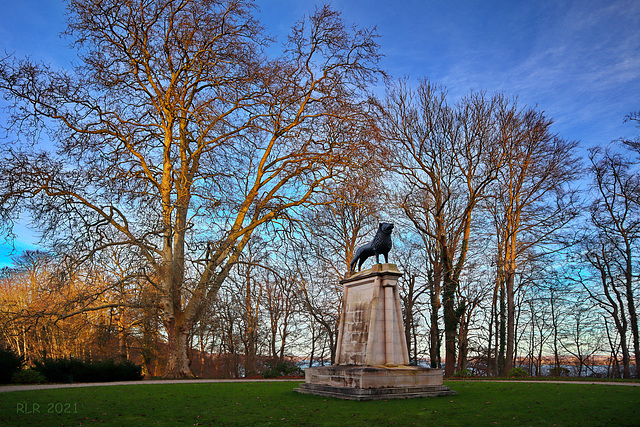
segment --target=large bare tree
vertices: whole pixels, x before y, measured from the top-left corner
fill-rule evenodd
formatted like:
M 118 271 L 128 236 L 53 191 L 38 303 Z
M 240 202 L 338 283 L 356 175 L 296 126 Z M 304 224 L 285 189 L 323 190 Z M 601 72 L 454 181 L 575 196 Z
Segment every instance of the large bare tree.
M 203 313 L 206 301 L 214 297 L 256 229 L 274 220 L 285 220 L 291 209 L 312 202 L 314 193 L 349 164 L 351 153 L 362 148 L 365 104 L 362 91 L 376 75 L 378 55 L 373 31 L 346 28 L 337 13 L 325 6 L 294 26 L 281 58 L 269 59 L 264 52 L 267 40 L 252 14 L 254 5 L 248 0 L 103 0 L 69 0 L 69 33 L 80 53 L 80 64 L 71 71 L 56 70 L 28 59 L 4 58 L 0 63 L 0 89 L 10 104 L 10 127 L 23 143 L 10 145 L 2 153 L 0 212 L 5 226 L 27 211 L 44 231 L 44 237 L 71 251 L 82 261 L 112 245 L 129 245 L 153 272 L 149 277 L 157 288 L 168 338 L 167 377 L 192 376 L 187 353 L 189 331 Z M 28 138 L 41 142 L 45 128 L 55 149 L 42 150 L 23 142 Z
M 594 199 L 590 208 L 590 221 L 595 231 L 596 243 L 586 257 L 589 263 L 605 276 L 602 280 L 602 286 L 607 300 L 603 304 L 611 314 L 622 339 L 625 335 L 626 322 L 622 300 L 626 302 L 628 317 L 628 323 L 633 339 L 633 346 L 636 363 L 640 358 L 640 335 L 638 325 L 637 303 L 634 295 L 637 291 L 636 269 L 638 245 L 640 241 L 640 206 L 638 198 L 640 194 L 640 175 L 626 156 L 606 149 L 594 148 L 589 152 L 590 170 L 593 180 Z M 599 255 L 599 246 L 603 247 Z M 614 301 L 612 294 L 617 297 Z
M 503 368 L 505 373 L 513 368 L 514 355 L 516 303 L 515 299 L 516 275 L 522 272 L 522 266 L 529 258 L 558 249 L 553 244 L 557 235 L 577 214 L 575 193 L 568 186 L 576 179 L 580 172 L 574 153 L 577 142 L 565 140 L 551 131 L 553 121 L 533 108 L 519 108 L 514 103 L 506 108 L 501 108 L 496 116 L 499 130 L 498 141 L 506 154 L 504 165 L 500 168 L 489 205 L 489 209 L 494 219 L 497 247 L 497 283 L 494 300 L 500 288 L 504 288 L 503 294 L 506 299 L 506 351 Z
M 591 280 L 582 279 L 582 275 L 578 276 L 582 285 L 591 299 L 601 307 L 608 315 L 608 320 L 612 320 L 616 331 L 620 338 L 620 351 L 622 352 L 623 378 L 631 378 L 630 361 L 627 334 L 629 326 L 629 320 L 626 312 L 625 295 L 623 283 L 620 279 L 618 258 L 616 253 L 618 248 L 613 247 L 612 243 L 605 233 L 594 233 L 583 241 L 584 247 L 581 253 L 592 271 Z M 617 362 L 617 355 L 616 346 L 612 345 L 611 352 Z
M 447 102 L 445 89 L 424 80 L 415 91 L 408 89 L 403 81 L 390 89 L 383 111 L 383 135 L 393 147 L 391 166 L 404 184 L 399 199 L 399 206 L 435 252 L 431 258 L 433 263 L 433 281 L 441 284 L 441 290 L 445 338 L 445 376 L 452 376 L 456 362 L 456 342 L 460 317 L 464 309 L 457 301 L 459 283 L 467 258 L 475 210 L 486 195 L 505 157 L 497 141 L 494 117 L 497 105 L 505 101 L 499 96 L 488 97 L 481 93 L 473 93 L 452 106 Z M 436 304 L 432 309 L 435 314 L 439 308 Z

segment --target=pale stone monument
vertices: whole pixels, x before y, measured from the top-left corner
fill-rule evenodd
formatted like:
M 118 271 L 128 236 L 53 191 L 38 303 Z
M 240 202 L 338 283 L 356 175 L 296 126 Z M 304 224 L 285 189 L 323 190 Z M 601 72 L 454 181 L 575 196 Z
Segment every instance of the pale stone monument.
M 426 397 L 457 394 L 443 384 L 442 370 L 409 365 L 408 351 L 405 339 L 400 301 L 397 286 L 398 278 L 402 276 L 395 264 L 376 264 L 370 269 L 348 274 L 341 282 L 344 286 L 343 305 L 340 322 L 335 365 L 320 367 L 310 367 L 305 370 L 305 382 L 295 391 L 354 400 L 374 400 L 396 398 Z

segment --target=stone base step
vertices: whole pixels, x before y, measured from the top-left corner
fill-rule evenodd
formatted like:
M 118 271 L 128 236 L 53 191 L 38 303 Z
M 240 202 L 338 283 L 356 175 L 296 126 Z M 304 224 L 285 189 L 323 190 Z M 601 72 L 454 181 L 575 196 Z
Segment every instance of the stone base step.
M 302 383 L 295 391 L 299 393 L 307 394 L 311 394 L 348 400 L 355 400 L 359 401 L 372 400 L 401 399 L 424 397 L 431 397 L 456 395 L 458 393 L 453 391 L 447 386 L 436 386 L 400 387 L 378 388 L 362 388 L 342 387 L 318 384 Z

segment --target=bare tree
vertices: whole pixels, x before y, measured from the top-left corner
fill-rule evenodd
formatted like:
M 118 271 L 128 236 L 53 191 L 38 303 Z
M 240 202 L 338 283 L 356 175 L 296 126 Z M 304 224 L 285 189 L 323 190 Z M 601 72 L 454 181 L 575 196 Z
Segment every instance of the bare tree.
M 630 148 L 636 151 L 636 152 L 640 152 L 640 135 L 634 138 L 622 139 L 619 141 L 621 142 Z M 640 129 L 640 111 L 639 111 L 628 114 L 625 118 L 625 122 L 629 122 L 634 123 L 636 127 Z
M 288 267 L 289 271 L 286 275 L 295 279 L 308 321 L 313 322 L 317 338 L 328 341 L 331 362 L 335 360 L 337 337 L 342 300 L 342 286 L 339 282 L 348 270 L 356 247 L 371 237 L 371 230 L 375 228 L 375 220 L 384 214 L 380 200 L 382 183 L 380 179 L 379 156 L 370 152 L 354 153 L 354 159 L 361 165 L 356 169 L 346 172 L 341 180 L 326 188 L 324 193 L 318 197 L 319 204 L 307 210 L 298 229 L 292 235 L 284 257 L 293 261 Z M 315 340 L 312 344 L 315 353 Z M 364 129 L 371 132 L 374 128 Z
M 613 320 L 616 331 L 620 337 L 620 345 L 622 354 L 623 378 L 630 378 L 630 358 L 627 340 L 627 335 L 629 323 L 625 307 L 625 293 L 617 272 L 616 254 L 606 236 L 596 234 L 585 241 L 584 257 L 595 273 L 591 279 L 581 277 L 580 282 L 592 300 L 608 313 L 608 318 Z M 612 347 L 612 354 L 617 353 Z
M 422 354 L 421 345 L 425 334 L 424 329 L 430 316 L 429 303 L 429 292 L 431 288 L 428 278 L 429 274 L 424 270 L 431 267 L 425 259 L 427 252 L 422 244 L 420 237 L 411 231 L 408 225 L 403 233 L 400 227 L 404 224 L 396 222 L 395 230 L 398 232 L 394 238 L 394 257 L 404 275 L 399 280 L 399 294 L 402 304 L 404 329 L 410 363 L 418 365 Z
M 469 362 L 469 354 L 472 345 L 471 342 L 470 332 L 478 328 L 476 316 L 476 312 L 482 307 L 484 299 L 490 294 L 490 285 L 482 281 L 482 276 L 479 274 L 473 274 L 474 270 L 480 270 L 479 266 L 471 264 L 469 269 L 472 274 L 468 274 L 461 282 L 458 291 L 459 295 L 458 298 L 461 303 L 460 315 L 458 327 L 458 337 L 459 345 L 457 361 L 457 371 L 461 371 L 466 370 Z
M 318 198 L 319 204 L 312 209 L 308 210 L 304 218 L 302 238 L 313 247 L 313 254 L 330 268 L 332 273 L 341 279 L 348 270 L 356 248 L 370 238 L 371 229 L 377 229 L 376 221 L 384 214 L 380 196 L 382 185 L 380 178 L 380 169 L 375 168 L 378 160 L 373 157 L 365 158 L 359 157 L 363 166 L 354 171 L 348 171 L 345 175 L 345 179 L 341 182 L 326 188 L 326 192 Z
M 321 355 L 320 360 L 324 358 L 324 347 L 321 342 L 327 341 L 330 361 L 334 363 L 336 355 L 337 339 L 340 315 L 342 307 L 342 288 L 339 282 L 339 278 L 332 272 L 327 264 L 320 262 L 314 255 L 313 246 L 303 245 L 292 250 L 290 257 L 292 263 L 290 276 L 296 279 L 303 307 L 303 311 L 314 324 L 317 332 L 313 335 L 319 340 L 311 342 L 313 349 L 312 354 L 315 358 L 316 343 L 321 346 Z
M 574 357 L 577 365 L 577 376 L 582 376 L 584 370 L 590 370 L 593 374 L 594 370 L 590 363 L 593 356 L 602 349 L 601 344 L 602 326 L 597 324 L 601 320 L 599 314 L 588 301 L 576 301 L 570 311 L 570 315 L 563 327 L 559 338 L 561 346 L 570 354 Z
M 502 104 L 497 116 L 499 132 L 498 140 L 507 156 L 498 173 L 498 177 L 493 188 L 494 194 L 488 205 L 495 221 L 497 249 L 497 282 L 494 300 L 502 288 L 506 300 L 506 328 L 504 365 L 501 372 L 508 372 L 514 365 L 515 324 L 516 306 L 514 298 L 517 273 L 522 270 L 521 265 L 536 256 L 556 250 L 554 237 L 577 215 L 574 193 L 567 186 L 576 179 L 580 170 L 576 167 L 577 161 L 573 154 L 577 143 L 564 140 L 551 132 L 552 120 L 531 108 L 520 109 L 513 103 L 509 105 Z
M 298 307 L 300 302 L 297 288 L 291 279 L 290 280 L 272 275 L 267 275 L 265 283 L 265 310 L 269 319 L 269 335 L 268 339 L 271 359 L 275 361 L 284 362 L 286 349 L 291 346 L 291 337 L 295 331 L 296 317 L 299 310 Z
M 265 261 L 264 242 L 254 236 L 230 276 L 228 280 L 228 291 L 236 309 L 237 316 L 234 323 L 238 324 L 238 337 L 242 344 L 244 356 L 244 372 L 245 376 L 254 374 L 258 372 L 258 357 L 265 348 L 266 336 L 264 321 L 265 314 L 262 309 L 265 292 L 265 285 L 263 277 L 262 265 Z
M 11 104 L 11 129 L 37 139 L 45 127 L 56 146 L 56 154 L 23 146 L 4 149 L 0 211 L 6 226 L 26 208 L 45 232 L 45 238 L 58 240 L 86 259 L 112 245 L 132 246 L 153 272 L 168 337 L 167 377 L 192 377 L 187 352 L 189 331 L 202 315 L 207 300 L 214 298 L 256 229 L 276 219 L 285 219 L 292 208 L 312 202 L 315 191 L 342 171 L 365 142 L 354 130 L 365 122 L 363 90 L 377 74 L 377 46 L 373 31 L 346 28 L 336 12 L 325 6 L 293 28 L 282 57 L 272 61 L 262 52 L 267 40 L 253 16 L 250 1 L 177 1 L 69 0 L 69 34 L 75 38 L 82 62 L 73 72 L 58 71 L 29 60 L 3 59 L 0 65 L 0 89 Z
M 399 204 L 416 229 L 434 243 L 434 281 L 443 281 L 441 290 L 445 335 L 445 375 L 450 376 L 454 372 L 456 360 L 456 339 L 461 312 L 457 299 L 460 276 L 465 266 L 470 240 L 474 211 L 486 194 L 502 162 L 501 148 L 496 142 L 494 112 L 498 103 L 503 102 L 501 97 L 487 98 L 483 93 L 473 93 L 454 106 L 447 105 L 445 89 L 424 81 L 415 92 L 407 88 L 405 83 L 401 82 L 390 89 L 383 110 L 383 134 L 392 146 L 391 168 L 397 173 L 404 185 Z
M 593 247 L 587 254 L 587 260 L 600 274 L 604 296 L 601 301 L 615 319 L 618 332 L 623 336 L 622 329 L 627 329 L 621 298 L 625 300 L 633 342 L 635 359 L 640 361 L 640 339 L 638 329 L 637 311 L 634 290 L 636 280 L 635 261 L 640 235 L 640 205 L 637 200 L 640 193 L 640 175 L 632 170 L 632 164 L 625 156 L 595 147 L 589 152 L 590 170 L 593 177 L 593 188 L 596 194 L 590 209 L 590 222 L 595 228 L 595 239 L 591 242 Z
M 141 322 L 140 310 L 145 304 L 140 294 L 148 288 L 144 283 L 132 282 L 130 274 L 122 275 L 116 270 L 107 271 L 103 263 L 101 271 L 87 269 L 74 271 L 69 275 L 61 274 L 61 268 L 65 263 L 61 258 L 37 251 L 28 251 L 15 259 L 15 268 L 5 270 L 0 287 L 0 297 L 2 304 L 0 311 L 0 328 L 3 334 L 17 351 L 31 361 L 46 355 L 54 357 L 68 356 L 85 357 L 99 356 L 128 358 L 130 345 L 135 341 L 134 332 Z M 111 267 L 118 268 L 117 263 L 112 263 Z M 102 342 L 96 343 L 96 337 Z

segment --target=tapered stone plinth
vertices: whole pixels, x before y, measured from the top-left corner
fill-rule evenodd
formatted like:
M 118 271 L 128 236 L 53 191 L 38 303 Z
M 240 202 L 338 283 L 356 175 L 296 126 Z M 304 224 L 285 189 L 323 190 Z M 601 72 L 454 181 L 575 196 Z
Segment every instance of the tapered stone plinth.
M 394 264 L 378 264 L 367 270 L 349 275 L 341 282 L 344 287 L 343 297 L 344 301 L 340 321 L 335 365 L 305 369 L 305 383 L 295 390 L 302 393 L 323 395 L 353 400 L 369 400 L 399 398 L 426 397 L 456 394 L 443 384 L 442 370 L 408 366 L 409 360 L 402 319 L 402 313 L 397 287 L 397 280 L 402 275 Z

